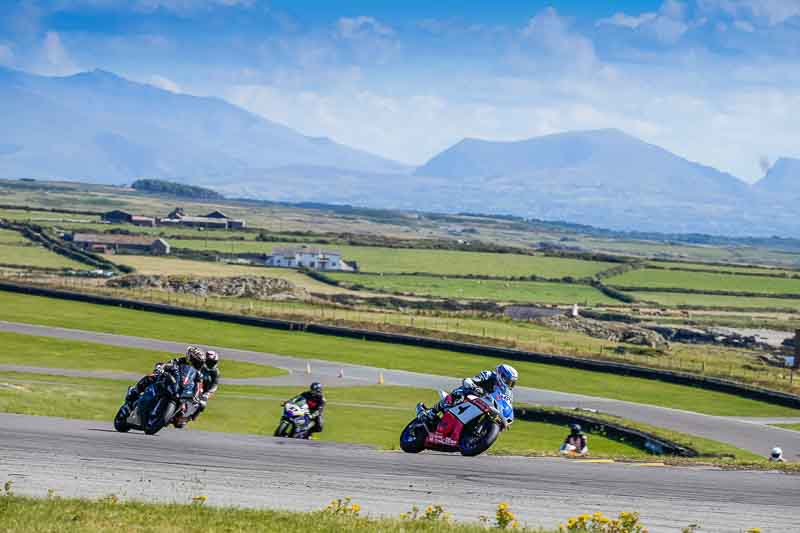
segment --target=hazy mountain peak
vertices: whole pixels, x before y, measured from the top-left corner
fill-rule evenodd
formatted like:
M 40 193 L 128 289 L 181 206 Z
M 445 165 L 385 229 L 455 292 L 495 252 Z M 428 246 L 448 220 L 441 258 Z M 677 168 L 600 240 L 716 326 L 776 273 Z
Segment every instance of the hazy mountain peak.
M 44 77 L 2 68 L 0 79 L 0 146 L 11 147 L 0 152 L 0 175 L 7 177 L 26 177 L 87 180 L 116 183 L 142 177 L 188 180 L 206 184 L 225 183 L 267 175 L 271 169 L 294 165 L 316 166 L 356 172 L 405 172 L 407 166 L 324 139 L 313 139 L 219 99 L 172 93 L 150 85 L 129 80 L 109 71 L 98 69 L 64 77 Z
M 786 157 L 782 157 L 775 162 L 764 177 L 755 184 L 756 188 L 763 192 L 775 194 L 800 194 L 800 159 Z

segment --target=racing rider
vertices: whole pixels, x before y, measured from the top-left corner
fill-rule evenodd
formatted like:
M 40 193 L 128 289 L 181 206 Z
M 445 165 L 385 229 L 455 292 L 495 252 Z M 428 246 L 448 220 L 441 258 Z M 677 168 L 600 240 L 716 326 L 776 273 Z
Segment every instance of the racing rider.
M 198 379 L 202 379 L 199 374 L 201 374 L 205 363 L 205 356 L 203 352 L 194 346 L 187 347 L 186 356 L 177 357 L 165 363 L 159 363 L 155 365 L 153 372 L 145 376 L 134 386 L 130 387 L 126 396 L 126 405 L 131 408 L 140 395 L 146 390 L 148 386 L 154 382 L 158 376 L 166 370 L 182 365 L 190 365 L 201 372 L 198 373 Z
M 304 392 L 288 401 L 292 403 L 298 403 L 301 399 L 305 401 L 309 409 L 309 414 L 314 423 L 310 430 L 311 433 L 322 432 L 324 424 L 323 415 L 324 407 L 326 403 L 323 392 L 322 384 L 318 382 L 312 382 L 308 390 Z
M 419 416 L 425 421 L 434 421 L 444 409 L 461 401 L 467 394 L 472 393 L 482 394 L 494 391 L 498 385 L 511 399 L 512 391 L 518 380 L 518 372 L 510 365 L 504 363 L 498 365 L 494 371 L 486 370 L 471 378 L 464 378 L 462 386 L 457 388 L 431 408 L 427 409 L 421 402 L 418 406 Z
M 205 365 L 202 371 L 203 381 L 203 392 L 198 401 L 198 405 L 197 409 L 190 419 L 194 420 L 204 411 L 211 396 L 217 391 L 220 374 L 218 366 L 219 360 L 219 356 L 216 351 L 210 350 L 205 352 Z

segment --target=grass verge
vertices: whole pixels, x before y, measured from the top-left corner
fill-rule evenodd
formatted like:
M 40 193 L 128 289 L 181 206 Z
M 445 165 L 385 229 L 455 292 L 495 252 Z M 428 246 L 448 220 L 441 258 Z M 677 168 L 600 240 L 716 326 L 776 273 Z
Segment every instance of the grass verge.
M 322 511 L 304 513 L 284 511 L 207 507 L 199 503 L 189 505 L 173 504 L 156 504 L 137 502 L 120 502 L 114 495 L 101 500 L 49 498 L 40 499 L 0 495 L 1 532 L 59 533 L 68 531 L 76 533 L 134 531 L 144 531 L 154 533 L 202 533 L 225 532 L 229 533 L 248 532 L 271 533 L 318 533 L 338 531 L 361 531 L 379 533 L 414 533 L 431 532 L 454 533 L 485 533 L 486 526 L 475 524 L 454 523 L 435 518 L 411 520 L 395 519 L 378 519 L 359 516 L 360 509 L 337 513 Z M 546 530 L 521 528 L 516 531 L 533 531 L 546 533 Z M 176 517 L 191 517 L 185 520 L 176 520 Z M 205 501 L 199 496 L 197 502 Z
M 0 292 L 0 320 L 5 320 L 184 342 L 217 345 L 300 357 L 339 361 L 376 367 L 414 371 L 449 376 L 468 376 L 495 365 L 497 361 L 488 357 L 437 350 L 262 328 L 104 306 L 47 298 Z M 681 409 L 722 416 L 800 416 L 800 411 L 719 392 L 643 379 L 535 363 L 514 362 L 521 375 L 520 385 L 564 392 L 576 393 Z
M 318 435 L 319 440 L 371 445 L 384 449 L 398 449 L 399 433 L 414 415 L 414 407 L 418 401 L 434 402 L 437 396 L 433 390 L 373 385 L 375 386 L 331 388 L 326 395 L 330 403 L 325 412 L 325 431 Z M 123 381 L 94 378 L 78 378 L 8 372 L 0 374 L 0 412 L 104 421 L 110 423 L 123 399 L 128 383 Z M 188 428 L 200 430 L 263 435 L 271 435 L 281 415 L 281 401 L 300 392 L 298 387 L 226 386 L 220 388 L 218 395 L 212 400 L 206 413 Z M 564 427 L 548 423 L 517 421 L 511 430 L 501 435 L 491 452 L 497 454 L 532 455 L 554 455 L 567 431 Z M 600 457 L 621 457 L 641 460 L 651 455 L 630 445 L 597 435 L 592 437 L 592 455 Z
M 155 363 L 166 361 L 176 356 L 176 354 L 139 349 L 119 347 L 101 344 L 28 335 L 0 331 L 0 345 L 4 346 L 0 353 L 0 364 L 71 369 L 93 371 L 131 372 L 143 375 L 151 371 Z M 242 378 L 271 377 L 287 374 L 285 370 L 253 363 L 226 360 L 223 353 L 223 359 L 220 363 L 221 374 L 229 378 Z

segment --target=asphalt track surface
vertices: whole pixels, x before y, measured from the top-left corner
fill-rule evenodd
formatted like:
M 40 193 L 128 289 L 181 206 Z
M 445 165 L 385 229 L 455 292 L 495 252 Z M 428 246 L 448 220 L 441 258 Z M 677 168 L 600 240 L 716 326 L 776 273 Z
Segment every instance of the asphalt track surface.
M 152 438 L 137 432 L 122 434 L 113 431 L 110 423 L 0 414 L 0 480 L 12 480 L 15 493 L 43 497 L 51 488 L 59 496 L 100 497 L 114 494 L 126 499 L 188 503 L 193 496 L 207 495 L 209 505 L 311 510 L 321 508 L 335 498 L 351 497 L 372 515 L 398 515 L 416 505 L 441 504 L 459 520 L 476 521 L 482 515 L 492 516 L 498 502 L 508 501 L 523 523 L 535 526 L 555 527 L 559 521 L 580 512 L 604 512 L 639 511 L 652 532 L 674 532 L 691 523 L 701 524 L 704 532 L 742 531 L 757 526 L 764 532 L 797 532 L 797 503 L 800 499 L 799 477 L 775 472 L 737 472 L 703 468 L 675 468 L 626 464 L 606 464 L 557 459 L 487 456 L 472 458 L 427 452 L 417 455 L 377 451 L 367 447 L 230 434 L 167 429 Z
M 774 446 L 780 446 L 788 460 L 800 460 L 800 432 L 765 425 L 754 419 L 744 419 L 712 416 L 686 411 L 610 399 L 522 387 L 515 388 L 515 402 L 592 409 L 661 427 L 726 443 L 766 456 Z M 260 385 L 304 385 L 313 380 L 318 380 L 327 385 L 356 385 L 375 384 L 382 373 L 385 384 L 449 390 L 460 384 L 459 379 L 433 375 L 344 364 L 330 361 L 303 359 L 222 347 L 210 347 L 219 351 L 224 358 L 263 364 L 285 369 L 290 372 L 287 376 L 227 380 L 228 383 Z M 185 350 L 186 343 L 182 343 L 119 335 L 0 321 L 0 330 L 26 334 L 177 353 Z M 307 364 L 311 365 L 311 375 L 307 374 Z M 84 371 L 81 375 L 93 375 Z

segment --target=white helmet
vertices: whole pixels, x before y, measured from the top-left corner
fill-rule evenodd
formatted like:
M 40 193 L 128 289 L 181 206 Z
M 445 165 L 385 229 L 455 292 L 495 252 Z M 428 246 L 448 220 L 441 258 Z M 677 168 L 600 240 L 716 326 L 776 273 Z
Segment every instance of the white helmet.
M 774 447 L 771 452 L 771 458 L 775 460 L 781 459 L 782 455 L 782 449 L 779 447 Z
M 507 364 L 501 364 L 496 367 L 496 374 L 500 383 L 507 389 L 513 389 L 518 379 L 518 372 L 511 366 Z

